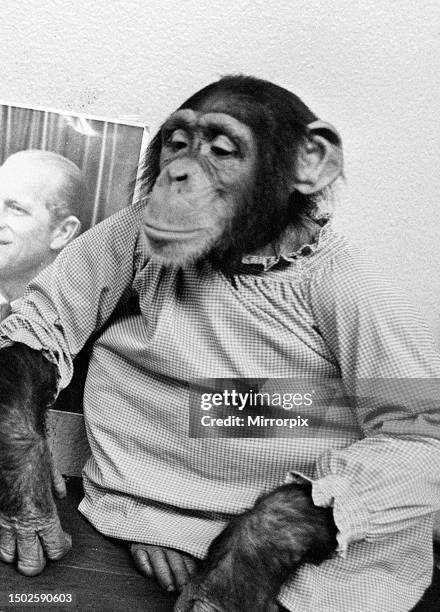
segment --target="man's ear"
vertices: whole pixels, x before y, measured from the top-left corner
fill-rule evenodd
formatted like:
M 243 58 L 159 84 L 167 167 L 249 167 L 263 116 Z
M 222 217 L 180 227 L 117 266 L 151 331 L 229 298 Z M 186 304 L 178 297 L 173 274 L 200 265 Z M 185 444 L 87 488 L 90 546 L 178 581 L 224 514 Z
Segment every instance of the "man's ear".
M 332 125 L 318 119 L 307 126 L 309 131 L 305 141 L 300 148 L 295 170 L 295 176 L 291 187 L 304 194 L 313 194 L 332 184 L 343 171 L 343 157 L 341 137 Z
M 61 250 L 80 233 L 81 223 L 77 217 L 73 215 L 70 215 L 62 220 L 53 230 L 51 235 L 50 250 Z

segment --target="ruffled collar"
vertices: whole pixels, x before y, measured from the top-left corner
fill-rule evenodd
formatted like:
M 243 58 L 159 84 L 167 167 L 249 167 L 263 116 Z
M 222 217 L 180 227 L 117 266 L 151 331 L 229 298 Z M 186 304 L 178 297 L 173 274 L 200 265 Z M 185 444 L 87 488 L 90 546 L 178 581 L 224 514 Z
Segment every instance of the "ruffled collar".
M 315 226 L 311 225 L 308 233 L 309 237 L 307 242 L 305 242 L 298 247 L 298 237 L 296 229 L 290 229 L 283 237 L 280 241 L 267 245 L 261 249 L 250 254 L 243 256 L 241 262 L 246 268 L 244 271 L 248 268 L 258 271 L 265 272 L 275 267 L 279 267 L 289 265 L 299 258 L 312 256 L 318 248 L 321 242 L 331 227 L 331 220 L 328 218 L 322 218 L 318 220 L 310 220 Z

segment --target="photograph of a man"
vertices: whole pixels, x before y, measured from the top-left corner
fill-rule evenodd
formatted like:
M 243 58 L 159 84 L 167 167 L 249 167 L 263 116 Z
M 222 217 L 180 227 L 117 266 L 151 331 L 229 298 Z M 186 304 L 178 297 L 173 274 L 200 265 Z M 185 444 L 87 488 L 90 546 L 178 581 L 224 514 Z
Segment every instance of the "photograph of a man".
M 22 296 L 26 285 L 45 267 L 51 263 L 65 246 L 81 232 L 80 212 L 82 203 L 87 194 L 83 174 L 75 163 L 56 153 L 40 150 L 23 150 L 8 157 L 0 168 L 0 301 L 3 305 L 0 319 L 8 314 L 10 307 L 14 308 Z

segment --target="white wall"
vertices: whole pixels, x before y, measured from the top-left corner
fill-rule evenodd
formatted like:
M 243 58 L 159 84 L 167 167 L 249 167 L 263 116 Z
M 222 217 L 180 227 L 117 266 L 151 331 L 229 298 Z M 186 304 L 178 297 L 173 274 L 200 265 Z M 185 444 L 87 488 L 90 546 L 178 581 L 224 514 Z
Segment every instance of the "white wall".
M 270 79 L 300 94 L 319 116 L 333 122 L 341 131 L 345 141 L 347 182 L 338 215 L 338 225 L 357 240 L 410 292 L 440 341 L 440 138 L 440 74 L 439 57 L 440 5 L 438 0 L 369 0 L 304 1 L 296 0 L 211 0 L 23 0 L 16 2 L 5 0 L 0 3 L 0 98 L 9 101 L 50 106 L 113 116 L 136 115 L 155 129 L 168 112 L 195 90 L 224 73 L 244 72 Z

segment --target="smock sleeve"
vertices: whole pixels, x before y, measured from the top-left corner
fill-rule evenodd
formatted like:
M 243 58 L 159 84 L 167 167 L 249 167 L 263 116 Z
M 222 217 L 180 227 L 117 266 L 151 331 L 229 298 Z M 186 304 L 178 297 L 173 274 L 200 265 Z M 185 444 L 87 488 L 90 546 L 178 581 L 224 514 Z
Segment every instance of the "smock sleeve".
M 313 500 L 319 506 L 333 506 L 335 520 L 339 530 L 340 550 L 344 550 L 351 541 L 363 539 L 374 540 L 408 527 L 440 506 L 440 358 L 427 327 L 398 288 L 380 274 L 360 254 L 344 252 L 335 256 L 310 278 L 309 297 L 315 324 L 339 366 L 344 390 L 350 401 L 363 436 L 359 441 L 345 448 L 326 451 L 316 463 L 316 479 L 313 485 Z
M 90 337 L 101 328 L 111 315 L 125 291 L 131 287 L 135 267 L 140 257 L 139 234 L 141 205 L 133 205 L 122 210 L 83 234 L 64 249 L 53 263 L 45 269 L 28 285 L 19 311 L 6 318 L 0 326 L 0 348 L 19 342 L 41 351 L 57 366 L 59 374 L 59 388 L 65 388 L 70 381 L 73 371 L 72 361 Z

